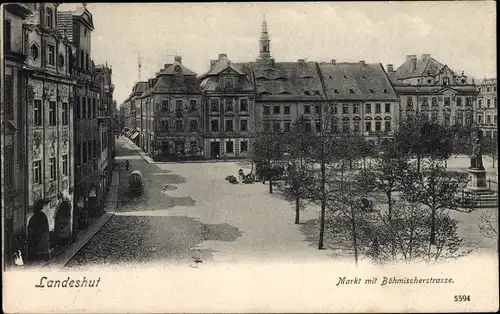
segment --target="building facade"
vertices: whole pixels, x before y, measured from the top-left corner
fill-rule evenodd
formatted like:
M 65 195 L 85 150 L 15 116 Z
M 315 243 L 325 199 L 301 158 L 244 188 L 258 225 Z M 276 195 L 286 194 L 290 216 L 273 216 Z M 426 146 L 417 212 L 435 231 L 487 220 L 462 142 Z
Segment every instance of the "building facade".
M 387 67 L 387 71 L 391 78 L 392 83 L 397 94 L 400 98 L 400 120 L 405 119 L 419 113 L 428 115 L 429 120 L 438 122 L 445 126 L 459 125 L 472 126 L 474 123 L 476 109 L 477 91 L 476 86 L 473 81 L 468 79 L 463 72 L 459 75 L 452 71 L 448 66 L 444 65 L 433 58 L 428 54 L 423 54 L 420 59 L 415 55 L 407 55 L 406 62 L 394 71 L 391 63 Z
M 497 138 L 498 134 L 497 117 L 497 78 L 492 78 L 490 79 L 485 79 L 478 85 L 478 89 L 479 93 L 477 103 L 477 124 L 483 131 L 485 136 L 492 138 Z
M 146 143 L 148 154 L 155 159 L 174 159 L 180 156 L 184 158 L 198 158 L 203 156 L 203 117 L 202 94 L 196 74 L 182 64 L 182 58 L 177 55 L 173 64 L 165 64 L 165 68 L 158 72 L 155 78 L 148 81 L 148 89 L 141 97 L 141 105 L 145 114 L 141 117 L 143 127 L 141 136 Z
M 249 157 L 254 131 L 255 112 L 254 101 L 254 89 L 250 76 L 229 60 L 225 54 L 220 54 L 218 60 L 211 60 L 210 71 L 199 77 L 201 88 L 203 92 L 204 115 L 203 117 L 204 125 L 199 127 L 204 127 L 204 158 L 214 158 L 225 156 L 229 158 L 234 157 Z
M 23 68 L 28 54 L 24 41 L 25 33 L 23 25 L 24 19 L 32 13 L 27 5 L 15 3 L 4 5 L 2 10 L 3 24 L 3 49 L 4 63 L 2 79 L 1 134 L 0 142 L 1 148 L 1 205 L 4 218 L 3 238 L 4 260 L 3 268 L 13 265 L 13 254 L 21 250 L 21 255 L 26 259 L 27 217 L 28 202 L 27 193 L 27 157 L 25 153 L 30 145 L 26 142 L 27 132 L 26 106 L 27 98 L 27 85 L 29 72 Z
M 91 35 L 94 28 L 92 15 L 86 8 L 85 3 L 83 7 L 79 7 L 73 12 L 58 12 L 62 22 L 58 25 L 60 32 L 65 33 L 74 45 L 73 74 L 77 82 L 74 91 L 74 138 L 72 142 L 75 155 L 75 186 L 73 202 L 74 214 L 73 229 L 83 229 L 88 227 L 91 217 L 100 215 L 99 199 L 102 192 L 100 188 L 100 169 L 99 165 L 100 159 L 100 139 L 98 111 L 101 101 L 100 88 L 95 79 L 95 65 L 91 58 Z
M 106 65 L 97 65 L 94 74 L 95 78 L 94 79 L 100 90 L 100 101 L 98 109 L 99 135 L 100 135 L 99 152 L 99 163 L 100 181 L 99 189 L 101 192 L 99 196 L 99 207 L 101 211 L 104 209 L 104 203 L 106 195 L 109 190 L 112 178 L 112 171 L 114 139 L 112 111 L 114 86 L 112 82 L 112 69 Z
M 26 121 L 27 143 L 26 160 L 28 184 L 27 199 L 27 261 L 47 260 L 61 246 L 68 243 L 74 232 L 73 225 L 74 218 L 73 205 L 74 195 L 73 191 L 74 183 L 73 167 L 74 151 L 72 145 L 74 141 L 73 98 L 73 88 L 75 83 L 72 79 L 72 46 L 68 38 L 58 32 L 59 17 L 58 4 L 52 3 L 28 4 L 33 14 L 26 19 L 24 27 L 26 34 L 24 38 L 28 55 L 26 63 L 29 72 L 28 83 L 27 111 L 24 117 Z

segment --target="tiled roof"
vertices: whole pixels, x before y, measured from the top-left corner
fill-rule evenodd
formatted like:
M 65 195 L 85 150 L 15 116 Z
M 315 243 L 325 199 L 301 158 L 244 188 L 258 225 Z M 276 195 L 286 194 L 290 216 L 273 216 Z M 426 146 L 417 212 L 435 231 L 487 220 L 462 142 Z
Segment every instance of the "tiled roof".
M 147 82 L 143 81 L 136 83 L 134 87 L 133 88 L 132 95 L 136 95 L 139 94 L 139 95 L 145 92 L 147 88 Z
M 419 58 L 409 59 L 398 68 L 396 69 L 395 73 L 395 78 L 399 80 L 424 76 L 434 76 L 445 66 L 439 62 L 431 57 L 423 59 Z
M 156 77 L 158 80 L 154 87 L 150 89 L 147 89 L 147 82 L 145 86 L 144 93 L 140 96 L 143 97 L 149 95 L 152 93 L 201 93 L 201 89 L 199 83 L 199 81 L 196 77 L 196 73 L 192 71 L 176 60 L 173 64 L 169 64 L 166 68 L 160 71 Z M 178 83 L 175 78 L 177 73 L 182 73 L 182 80 Z M 176 72 L 176 67 L 179 66 L 181 70 L 180 72 Z
M 203 74 L 200 78 L 203 78 L 207 76 L 217 75 L 228 68 L 232 69 L 232 70 L 241 75 L 245 75 L 246 73 L 241 70 L 237 65 L 229 60 L 227 56 L 222 56 L 207 73 Z
M 179 73 L 182 73 L 183 75 L 187 75 L 191 76 L 192 75 L 196 76 L 197 74 L 193 71 L 186 67 L 181 63 L 177 61 L 174 62 L 174 63 L 170 65 L 166 68 L 161 70 L 159 74 L 162 75 L 172 75 L 178 73 L 176 70 L 177 66 L 179 66 L 181 70 Z
M 253 63 L 238 64 L 245 72 L 252 71 L 252 78 L 255 85 L 257 97 L 264 99 L 284 99 L 311 100 L 324 98 L 323 91 L 320 78 L 316 67 L 316 63 L 312 62 L 279 62 L 269 63 L 251 62 Z
M 240 81 L 236 83 L 236 87 L 243 91 L 253 91 L 253 85 L 251 79 L 251 75 L 249 75 L 245 72 L 236 64 L 230 61 L 226 56 L 222 56 L 213 66 L 209 71 L 198 78 L 201 80 L 200 87 L 205 91 L 215 91 L 221 85 L 218 81 L 218 75 L 227 69 L 230 69 L 239 74 Z
M 73 13 L 68 11 L 58 11 L 57 14 L 58 21 L 57 28 L 60 34 L 62 35 L 66 34 L 66 36 L 72 43 L 73 41 Z
M 328 99 L 368 99 L 372 100 L 381 99 L 398 99 L 388 77 L 381 64 L 343 63 L 337 63 L 333 64 L 327 63 L 321 63 L 318 65 L 322 75 Z

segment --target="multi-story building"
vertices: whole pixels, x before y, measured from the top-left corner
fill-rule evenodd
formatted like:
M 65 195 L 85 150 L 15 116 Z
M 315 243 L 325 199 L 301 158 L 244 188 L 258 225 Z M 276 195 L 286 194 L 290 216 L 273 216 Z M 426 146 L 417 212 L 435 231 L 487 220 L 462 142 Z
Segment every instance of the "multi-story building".
M 99 145 L 100 141 L 98 110 L 101 101 L 100 88 L 94 78 L 95 65 L 91 58 L 91 35 L 94 28 L 92 15 L 84 3 L 84 7 L 79 7 L 73 12 L 59 12 L 59 17 L 61 22 L 58 26 L 61 32 L 65 33 L 75 46 L 73 66 L 73 74 L 77 80 L 74 98 L 74 141 L 72 141 L 75 153 L 75 178 L 74 205 L 75 211 L 74 228 L 86 228 L 93 216 L 99 215 L 100 211 L 98 200 L 102 192 L 99 187 L 101 182 L 99 170 L 100 152 Z
M 73 210 L 74 195 L 73 190 L 74 183 L 73 164 L 74 147 L 73 94 L 74 82 L 71 77 L 72 67 L 72 46 L 68 38 L 57 30 L 60 20 L 57 3 L 30 3 L 29 7 L 33 13 L 25 21 L 25 35 L 17 37 L 26 44 L 26 66 L 29 72 L 28 85 L 27 110 L 23 118 L 26 122 L 26 138 L 27 144 L 26 159 L 22 161 L 27 167 L 28 188 L 26 201 L 28 205 L 27 220 L 27 260 L 47 260 L 56 249 L 69 241 L 73 233 L 72 221 L 75 217 Z
M 489 79 L 485 79 L 478 85 L 478 89 L 479 93 L 477 101 L 477 117 L 476 121 L 478 126 L 482 129 L 485 135 L 492 138 L 497 138 L 497 78 L 491 78 Z
M 126 118 L 130 121 L 130 128 L 132 131 L 130 134 L 130 138 L 137 146 L 141 146 L 142 136 L 138 136 L 141 134 L 141 116 L 142 112 L 141 101 L 140 97 L 146 90 L 147 86 L 147 82 L 142 82 L 142 81 L 135 84 L 131 93 L 125 102 L 130 104 L 130 116 Z
M 155 78 L 148 81 L 148 89 L 141 97 L 143 110 L 150 116 L 145 115 L 142 125 L 148 153 L 154 158 L 161 159 L 171 159 L 180 156 L 195 158 L 203 156 L 203 139 L 202 135 L 203 116 L 202 93 L 195 73 L 182 64 L 181 56 L 176 56 L 173 64 L 165 64 L 164 68 L 158 72 Z M 152 139 L 147 142 L 146 138 Z
M 120 116 L 121 120 L 122 128 L 128 131 L 132 130 L 131 106 L 131 103 L 130 98 L 127 98 L 122 104 L 120 107 Z
M 26 105 L 27 99 L 27 82 L 29 72 L 23 68 L 28 54 L 23 38 L 25 38 L 25 31 L 23 27 L 23 20 L 32 13 L 27 5 L 16 3 L 3 5 L 3 55 L 5 61 L 2 76 L 2 80 L 1 133 L 0 143 L 1 147 L 1 205 L 4 222 L 2 233 L 4 253 L 4 268 L 12 265 L 14 253 L 20 250 L 26 259 L 26 227 L 27 221 L 26 216 L 28 208 L 27 188 L 28 184 L 27 178 L 28 174 L 26 165 L 28 161 L 26 153 L 28 147 L 33 147 L 27 143 L 27 109 Z
M 254 90 L 251 78 L 236 65 L 229 60 L 225 54 L 220 54 L 218 60 L 211 60 L 210 71 L 199 77 L 201 87 L 203 91 L 204 115 L 203 119 L 204 123 L 204 157 L 209 158 L 214 158 L 218 156 L 237 157 L 245 157 L 249 155 L 251 142 L 253 137 L 255 116 L 254 105 Z
M 399 100 L 384 69 L 381 64 L 368 64 L 363 61 L 356 63 L 337 63 L 335 59 L 330 62 L 317 64 L 319 69 L 324 87 L 329 109 L 323 112 L 330 112 L 331 117 L 331 128 L 333 132 L 358 132 L 362 134 L 370 141 L 377 144 L 392 136 L 394 129 L 398 126 L 399 110 Z
M 100 158 L 99 159 L 100 184 L 99 189 L 101 192 L 99 196 L 99 207 L 101 211 L 104 209 L 104 202 L 112 180 L 112 169 L 114 138 L 112 114 L 113 95 L 114 87 L 112 83 L 112 69 L 106 65 L 97 65 L 94 73 L 96 82 L 100 89 L 100 103 L 98 109 L 99 132 L 100 136 L 99 151 Z
M 438 122 L 446 126 L 451 125 L 462 125 L 469 126 L 473 125 L 476 108 L 477 89 L 473 81 L 469 81 L 463 72 L 459 75 L 452 71 L 448 66 L 444 65 L 433 58 L 428 54 L 423 54 L 420 59 L 415 55 L 407 55 L 406 62 L 394 71 L 392 64 L 387 65 L 387 71 L 391 78 L 392 83 L 396 92 L 400 98 L 400 119 L 404 119 L 417 113 L 426 114 L 430 120 Z

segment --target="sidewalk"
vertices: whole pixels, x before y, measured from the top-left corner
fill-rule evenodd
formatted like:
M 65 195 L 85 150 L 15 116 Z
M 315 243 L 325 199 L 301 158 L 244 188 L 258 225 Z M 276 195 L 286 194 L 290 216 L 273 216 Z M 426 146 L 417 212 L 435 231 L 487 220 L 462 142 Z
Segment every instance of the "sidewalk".
M 129 147 L 127 148 L 133 149 L 140 154 L 143 159 L 149 164 L 179 164 L 179 163 L 179 162 L 173 161 L 159 162 L 155 161 L 145 153 L 142 149 L 135 145 L 133 141 L 126 137 L 124 139 L 123 137 L 118 140 L 123 140 Z M 184 160 L 180 162 L 180 163 L 216 163 L 224 162 L 224 160 L 217 160 L 210 159 L 206 160 Z M 230 161 L 241 161 L 250 160 L 245 158 L 241 158 L 239 159 L 228 159 L 228 163 Z
M 76 236 L 76 240 L 64 251 L 49 262 L 42 266 L 51 269 L 62 269 L 89 241 L 113 216 L 115 212 L 117 204 L 119 184 L 119 179 L 120 173 L 117 171 L 113 171 L 113 176 L 110 188 L 104 204 L 104 214 L 94 220 L 88 228 L 79 232 Z

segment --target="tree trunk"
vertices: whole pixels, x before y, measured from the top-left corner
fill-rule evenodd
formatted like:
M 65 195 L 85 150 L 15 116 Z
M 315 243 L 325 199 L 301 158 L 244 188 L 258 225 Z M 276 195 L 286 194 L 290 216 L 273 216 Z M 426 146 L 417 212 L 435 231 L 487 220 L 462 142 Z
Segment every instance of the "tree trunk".
M 355 263 L 357 266 L 358 262 L 358 257 L 357 238 L 355 216 L 355 214 L 353 206 L 351 204 L 351 215 L 352 227 L 353 241 L 354 251 Z
M 326 183 L 326 173 L 325 166 L 323 158 L 322 157 L 321 166 L 321 206 L 320 227 L 320 233 L 319 238 L 318 249 L 324 249 L 324 239 L 325 221 L 326 199 L 325 185 Z
M 366 171 L 366 159 L 367 158 L 363 157 L 363 170 Z
M 299 224 L 300 222 L 300 196 L 297 195 L 296 198 L 296 211 L 295 220 L 295 224 Z
M 436 221 L 435 217 L 436 215 L 436 211 L 433 207 L 431 215 L 431 231 L 430 240 L 430 244 L 433 245 L 435 244 L 435 232 L 436 234 L 435 227 Z
M 417 154 L 417 172 L 420 173 L 421 163 L 421 158 L 419 154 Z
M 389 190 L 387 193 L 386 191 L 388 202 L 388 215 L 389 225 L 391 229 L 392 227 L 392 194 Z M 392 237 L 391 242 L 391 254 L 394 260 L 395 256 L 395 241 L 394 237 Z
M 272 182 L 272 176 L 270 176 L 269 179 L 269 193 L 273 194 L 271 193 L 273 193 Z

